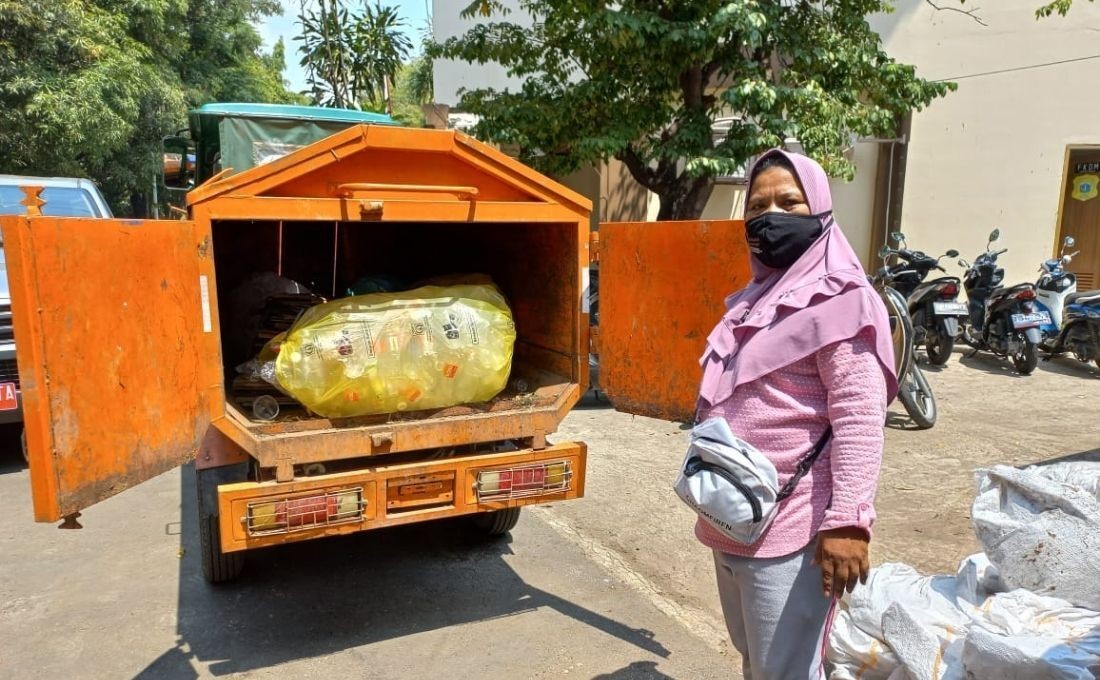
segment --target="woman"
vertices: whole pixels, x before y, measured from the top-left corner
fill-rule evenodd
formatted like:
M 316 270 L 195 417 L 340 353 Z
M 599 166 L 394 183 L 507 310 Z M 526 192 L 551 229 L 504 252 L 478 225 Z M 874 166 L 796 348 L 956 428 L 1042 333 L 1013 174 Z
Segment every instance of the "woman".
M 753 282 L 727 300 L 728 311 L 708 339 L 700 397 L 700 418 L 725 417 L 734 433 L 768 456 L 785 482 L 831 425 L 831 441 L 779 511 L 766 533 L 753 545 L 736 544 L 700 520 L 695 527 L 698 539 L 714 551 L 719 592 L 729 632 L 743 659 L 745 680 L 783 680 L 824 677 L 824 648 L 837 596 L 867 580 L 874 498 L 881 459 L 886 405 L 898 391 L 887 314 L 834 218 L 827 177 L 820 165 L 806 157 L 776 149 L 763 154 L 751 171 L 745 214 L 747 238 L 752 256 Z

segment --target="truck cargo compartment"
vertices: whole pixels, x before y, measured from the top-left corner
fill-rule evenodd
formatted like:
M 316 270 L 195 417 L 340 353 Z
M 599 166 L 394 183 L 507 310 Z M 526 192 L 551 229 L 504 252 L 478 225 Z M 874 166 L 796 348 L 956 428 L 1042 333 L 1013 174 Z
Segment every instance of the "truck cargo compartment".
M 219 311 L 224 315 L 233 309 L 228 296 L 254 275 L 270 272 L 304 285 L 314 294 L 329 299 L 345 297 L 348 288 L 364 277 L 386 275 L 415 286 L 427 279 L 487 274 L 506 296 L 518 331 L 508 386 L 491 401 L 432 410 L 336 419 L 323 418 L 284 398 L 275 421 L 255 419 L 250 404 L 256 393 L 240 380 L 235 367 L 251 357 L 234 350 L 229 336 L 238 320 L 225 316 L 220 317 L 228 418 L 253 441 L 245 449 L 264 464 L 273 462 L 274 457 L 291 455 L 296 462 L 462 444 L 470 442 L 542 436 L 551 431 L 580 396 L 579 336 L 578 233 L 576 224 L 518 223 L 481 224 L 270 221 L 219 221 L 212 224 Z M 331 441 L 345 452 L 324 446 L 289 454 L 287 446 L 297 450 L 304 434 L 342 434 Z M 424 431 L 423 424 L 434 421 L 447 424 Z

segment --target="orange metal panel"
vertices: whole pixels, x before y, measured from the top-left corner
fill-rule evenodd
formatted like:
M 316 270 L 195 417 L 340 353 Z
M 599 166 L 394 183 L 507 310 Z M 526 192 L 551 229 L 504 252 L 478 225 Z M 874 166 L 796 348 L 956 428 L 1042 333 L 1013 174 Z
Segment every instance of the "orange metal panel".
M 222 415 L 224 408 L 215 301 L 213 259 L 208 226 L 188 221 L 152 221 L 2 217 L 25 412 L 25 419 L 36 519 L 49 522 L 73 513 L 193 458 L 210 422 Z
M 456 131 L 412 129 L 362 125 L 350 128 L 274 161 L 199 187 L 187 194 L 188 206 L 195 206 L 225 197 L 295 197 L 318 198 L 332 195 L 332 186 L 344 183 L 371 183 L 392 186 L 375 193 L 393 198 L 409 198 L 409 193 L 391 185 L 446 185 L 476 188 L 479 201 L 508 204 L 510 214 L 494 216 L 497 221 L 524 221 L 525 210 L 533 205 L 561 205 L 574 219 L 580 212 L 586 217 L 591 211 L 591 202 L 560 184 L 528 168 L 486 145 Z
M 285 482 L 245 482 L 220 486 L 218 492 L 219 516 L 223 551 L 230 552 L 310 539 L 492 510 L 579 498 L 584 496 L 587 448 L 584 443 L 566 442 L 543 449 L 460 457 L 446 460 L 394 465 L 380 465 L 364 469 Z M 354 486 L 363 487 L 366 503 L 361 521 L 314 528 L 282 534 L 249 536 L 244 525 L 248 503 L 281 498 L 291 495 L 315 493 Z M 569 461 L 574 475 L 569 490 L 552 495 L 477 503 L 473 488 L 477 469 L 490 469 L 558 460 Z M 387 481 L 393 479 L 442 474 L 455 480 L 453 495 L 449 501 L 436 507 L 404 510 L 387 507 Z
M 558 205 L 538 203 L 507 203 L 479 201 L 442 201 L 390 199 L 382 196 L 355 198 L 304 198 L 256 197 L 231 195 L 220 197 L 208 204 L 208 214 L 212 219 L 247 220 L 406 222 L 572 223 L 576 221 L 578 213 Z M 369 214 L 364 216 L 364 206 Z
M 600 281 L 600 384 L 617 410 L 664 419 L 686 421 L 692 420 L 700 376 L 698 360 L 704 350 L 706 338 L 725 310 L 724 298 L 750 281 L 749 258 L 742 221 L 695 221 L 691 222 L 601 223 L 599 243 Z
M 218 420 L 215 425 L 220 432 L 258 461 L 262 467 L 276 467 L 282 460 L 295 465 L 401 452 L 429 450 L 475 443 L 531 438 L 540 433 L 553 433 L 580 397 L 580 388 L 573 383 L 561 393 L 551 405 L 498 412 L 472 413 L 464 415 L 370 425 L 349 426 L 322 419 L 305 423 L 298 429 L 277 425 L 259 425 L 250 423 L 232 407 L 228 407 L 228 417 Z

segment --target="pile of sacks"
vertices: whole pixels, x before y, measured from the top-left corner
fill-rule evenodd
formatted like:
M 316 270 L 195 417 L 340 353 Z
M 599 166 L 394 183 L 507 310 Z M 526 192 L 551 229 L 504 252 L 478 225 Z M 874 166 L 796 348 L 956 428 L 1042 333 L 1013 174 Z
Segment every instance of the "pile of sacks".
M 974 528 L 985 550 L 964 560 L 955 576 L 922 576 L 906 564 L 886 564 L 873 571 L 868 583 L 845 597 L 831 633 L 829 651 L 833 680 L 1055 680 L 1100 679 L 1100 462 L 1073 462 L 1021 469 L 999 466 L 978 473 L 979 493 L 972 510 Z

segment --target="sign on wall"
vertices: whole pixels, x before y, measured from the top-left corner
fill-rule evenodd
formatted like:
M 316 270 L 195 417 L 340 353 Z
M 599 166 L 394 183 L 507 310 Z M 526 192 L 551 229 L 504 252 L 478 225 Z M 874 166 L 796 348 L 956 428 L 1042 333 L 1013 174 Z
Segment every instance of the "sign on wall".
M 1079 201 L 1087 201 L 1097 197 L 1100 193 L 1098 189 L 1098 184 L 1100 184 L 1100 176 L 1093 174 L 1082 174 L 1074 177 L 1073 182 L 1072 198 Z

